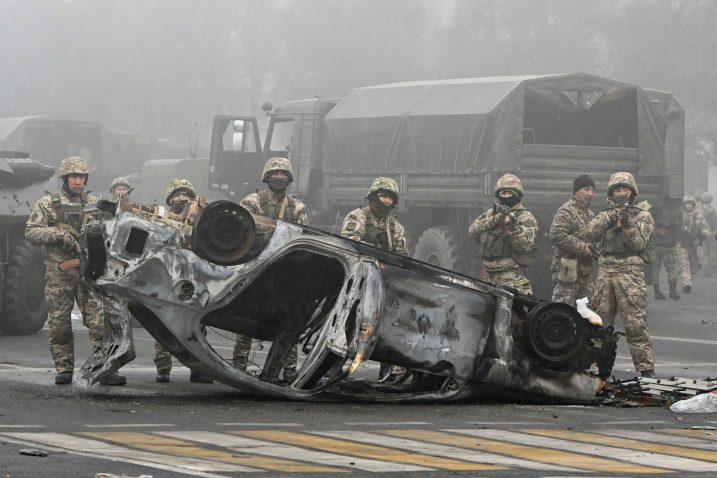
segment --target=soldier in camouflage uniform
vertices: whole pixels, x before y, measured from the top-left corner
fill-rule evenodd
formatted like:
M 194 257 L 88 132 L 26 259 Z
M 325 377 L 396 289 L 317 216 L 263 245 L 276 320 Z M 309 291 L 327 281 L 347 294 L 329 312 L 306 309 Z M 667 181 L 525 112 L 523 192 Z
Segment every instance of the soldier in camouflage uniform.
M 714 234 L 717 227 L 717 212 L 712 205 L 713 197 L 709 192 L 705 191 L 700 195 L 700 204 L 698 207 L 699 212 L 701 213 L 708 225 L 710 235 Z M 705 275 L 710 274 L 713 264 L 713 252 L 711 240 L 705 240 L 699 248 L 700 260 Z
M 133 188 L 127 179 L 123 177 L 116 177 L 112 182 L 110 188 L 110 192 L 115 200 L 119 200 L 123 196 L 129 195 Z
M 683 292 L 690 294 L 693 284 L 693 276 L 699 266 L 697 253 L 697 249 L 700 243 L 709 237 L 709 227 L 703 216 L 696 209 L 696 201 L 692 196 L 688 195 L 683 198 L 683 231 L 678 241 L 677 250 L 678 259 L 680 263 L 683 288 Z
M 43 247 L 46 274 L 45 281 L 45 296 L 48 306 L 49 345 L 57 373 L 55 384 L 68 384 L 72 382 L 74 366 L 74 341 L 71 319 L 71 313 L 76 301 L 83 318 L 83 323 L 89 330 L 89 339 L 95 351 L 102 346 L 104 325 L 100 301 L 94 292 L 81 279 L 79 273 L 79 257 L 80 249 L 78 238 L 82 226 L 85 206 L 97 204 L 98 199 L 84 191 L 89 175 L 86 163 L 79 156 L 64 158 L 56 172 L 63 184 L 59 192 L 45 194 L 36 204 L 27 223 L 25 236 L 32 244 Z M 115 372 L 100 379 L 100 384 L 113 385 L 125 385 L 126 379 Z
M 289 159 L 280 157 L 272 157 L 266 162 L 262 174 L 262 182 L 267 183 L 267 188 L 256 193 L 251 193 L 240 201 L 240 205 L 252 214 L 265 216 L 274 219 L 306 226 L 310 223 L 305 205 L 300 200 L 286 194 L 286 190 L 293 179 L 293 170 Z M 252 341 L 251 337 L 240 334 L 237 334 L 233 355 L 234 364 L 242 370 L 246 370 Z M 298 345 L 290 351 L 283 368 L 284 379 L 290 382 L 294 380 L 297 374 L 296 370 L 298 351 Z
M 392 178 L 380 177 L 374 180 L 366 196 L 368 200 L 368 206 L 356 209 L 347 214 L 343 221 L 341 235 L 349 239 L 366 243 L 404 256 L 408 256 L 408 248 L 403 227 L 394 216 L 389 213 L 398 205 L 399 197 L 398 185 Z
M 681 224 L 669 220 L 668 214 L 660 208 L 653 208 L 651 212 L 655 223 L 655 229 L 650 239 L 650 243 L 653 277 L 652 277 L 655 299 L 664 301 L 665 297 L 660 288 L 660 276 L 663 263 L 667 272 L 669 289 L 669 297 L 676 300 L 682 298 L 677 292 L 677 283 L 679 279 L 680 269 L 677 257 L 677 239 L 682 228 Z
M 195 201 L 204 200 L 198 197 L 195 190 L 191 182 L 186 179 L 173 179 L 169 181 L 166 190 L 166 198 L 165 203 L 169 208 L 172 213 L 181 215 L 188 211 L 188 206 Z M 156 381 L 162 383 L 169 382 L 172 365 L 171 355 L 159 342 L 155 341 L 154 347 L 155 351 L 154 362 L 157 369 Z M 213 380 L 197 371 L 191 369 L 190 374 L 190 382 L 201 383 L 213 383 Z M 206 334 L 206 329 L 201 330 Z
M 593 308 L 603 320 L 606 325 L 613 325 L 616 313 L 620 313 L 623 320 L 626 335 L 635 368 L 644 377 L 654 377 L 654 360 L 651 342 L 647 325 L 646 303 L 645 262 L 644 256 L 654 227 L 654 221 L 649 212 L 650 206 L 646 201 L 635 205 L 638 189 L 632 173 L 620 172 L 612 175 L 609 181 L 607 195 L 607 207 L 588 224 L 587 237 L 590 241 L 599 243 L 598 273 L 595 285 L 595 292 L 592 302 Z
M 408 247 L 403 226 L 390 213 L 399 203 L 399 189 L 395 180 L 387 177 L 378 177 L 373 182 L 367 193 L 368 206 L 355 209 L 347 214 L 343 221 L 341 235 L 349 239 L 366 243 L 379 248 L 405 256 L 408 256 Z M 389 363 L 382 363 L 379 372 L 380 378 L 389 381 L 394 380 L 407 373 L 403 367 L 393 366 Z
M 586 297 L 591 298 L 593 289 L 593 264 L 597 254 L 596 246 L 585 238 L 587 226 L 594 217 L 594 213 L 588 208 L 595 191 L 594 181 L 587 175 L 582 175 L 574 179 L 574 195 L 557 210 L 549 231 L 549 238 L 554 248 L 554 253 L 551 268 L 553 276 L 554 289 L 552 297 L 553 301 L 566 303 L 575 306 L 577 299 Z
M 531 283 L 524 273 L 525 268 L 531 265 L 535 256 L 535 242 L 538 232 L 538 225 L 536 219 L 521 203 L 524 192 L 520 179 L 512 174 L 504 174 L 497 182 L 494 190 L 495 206 L 484 213 L 470 225 L 468 232 L 478 242 L 487 281 L 493 284 L 513 288 L 521 293 L 532 295 Z

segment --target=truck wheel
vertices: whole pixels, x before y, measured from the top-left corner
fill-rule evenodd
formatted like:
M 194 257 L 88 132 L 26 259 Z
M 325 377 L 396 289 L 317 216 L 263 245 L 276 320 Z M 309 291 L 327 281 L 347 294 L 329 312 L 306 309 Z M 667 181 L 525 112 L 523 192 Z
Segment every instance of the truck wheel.
M 464 255 L 460 249 L 460 243 L 456 238 L 453 232 L 444 227 L 432 227 L 425 230 L 418 239 L 414 251 L 413 258 L 417 259 L 448 270 L 461 271 L 465 265 L 463 261 Z
M 14 335 L 28 335 L 37 333 L 43 326 L 47 318 L 47 306 L 44 296 L 44 277 L 45 269 L 40 248 L 33 246 L 23 238 L 19 238 L 11 248 L 9 254 L 7 267 L 4 276 L 4 298 L 2 306 L 2 315 L 0 319 L 0 330 L 7 334 Z

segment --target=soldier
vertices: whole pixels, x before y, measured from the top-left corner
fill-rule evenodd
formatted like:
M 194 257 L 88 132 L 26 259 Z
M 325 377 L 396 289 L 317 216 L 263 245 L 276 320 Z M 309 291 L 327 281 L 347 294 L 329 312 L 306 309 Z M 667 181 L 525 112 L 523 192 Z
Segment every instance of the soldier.
M 185 179 L 171 179 L 167 186 L 165 203 L 173 213 L 182 215 L 187 210 L 187 206 L 192 202 L 198 200 L 195 190 L 191 182 Z M 172 365 L 171 354 L 156 340 L 154 345 L 155 351 L 154 362 L 157 369 L 156 381 L 162 383 L 169 382 Z M 196 383 L 213 383 L 212 379 L 195 370 L 191 370 L 189 381 Z M 206 329 L 202 330 L 206 335 Z
M 387 177 L 378 177 L 373 182 L 367 194 L 368 206 L 356 209 L 348 213 L 343 221 L 341 235 L 349 239 L 366 243 L 379 248 L 405 256 L 409 254 L 404 228 L 390 212 L 399 204 L 399 189 L 395 180 Z M 382 363 L 378 375 L 383 379 L 397 378 L 407 372 L 401 367 L 394 367 L 389 363 Z
M 134 189 L 125 177 L 116 177 L 112 182 L 110 188 L 110 192 L 115 200 L 119 200 L 123 196 L 127 195 Z
M 73 156 L 63 159 L 56 173 L 63 183 L 59 192 L 47 193 L 37 202 L 27 223 L 25 236 L 33 245 L 42 246 L 46 271 L 45 296 L 48 306 L 49 345 L 57 373 L 55 377 L 55 384 L 68 384 L 72 382 L 74 366 L 74 341 L 71 319 L 71 313 L 76 301 L 83 318 L 83 323 L 89 330 L 89 338 L 94 351 L 102 347 L 104 325 L 100 303 L 94 292 L 81 279 L 79 273 L 79 258 L 80 248 L 78 240 L 83 221 L 83 213 L 85 206 L 96 204 L 98 199 L 88 194 L 85 189 L 89 175 L 86 163 L 81 157 Z M 125 385 L 126 378 L 114 372 L 100 379 L 100 383 L 106 385 Z
M 538 225 L 536 219 L 521 203 L 524 192 L 520 179 L 512 174 L 505 174 L 497 181 L 494 192 L 495 202 L 494 207 L 485 212 L 470 225 L 469 234 L 478 242 L 487 281 L 493 284 L 514 288 L 521 293 L 532 295 L 531 283 L 524 273 L 525 268 L 531 265 L 535 256 L 535 240 L 538 233 Z
M 240 205 L 253 214 L 302 225 L 308 225 L 310 221 L 304 204 L 299 200 L 286 194 L 286 190 L 293 179 L 293 170 L 289 159 L 280 157 L 272 157 L 266 162 L 262 174 L 262 182 L 266 183 L 268 187 L 261 191 L 250 194 L 240 201 Z M 246 370 L 249 355 L 251 348 L 251 337 L 240 334 L 237 334 L 233 355 L 234 364 L 241 370 Z M 297 373 L 296 369 L 298 352 L 298 346 L 292 348 L 283 367 L 284 379 L 291 383 L 296 377 Z
M 598 274 L 595 285 L 595 293 L 592 301 L 593 307 L 606 325 L 613 325 L 616 313 L 619 312 L 623 320 L 626 336 L 636 370 L 644 377 L 655 377 L 653 352 L 647 325 L 646 303 L 645 262 L 643 258 L 654 227 L 654 221 L 649 212 L 650 206 L 646 201 L 635 205 L 635 200 L 638 195 L 637 185 L 631 173 L 619 172 L 612 175 L 609 181 L 607 195 L 607 207 L 588 224 L 587 235 L 588 239 L 599 244 Z
M 554 289 L 552 297 L 552 301 L 563 302 L 575 306 L 576 300 L 585 297 L 592 298 L 592 283 L 593 263 L 596 257 L 597 250 L 594 244 L 586 240 L 586 227 L 594 217 L 594 213 L 588 208 L 595 192 L 595 183 L 589 175 L 581 175 L 574 179 L 573 184 L 574 195 L 557 210 L 549 231 L 549 238 L 554 247 L 554 252 L 551 268 L 553 276 Z
M 709 237 L 709 227 L 701 214 L 696 209 L 696 202 L 693 196 L 686 195 L 683 200 L 683 230 L 678 242 L 677 249 L 678 258 L 680 263 L 683 287 L 683 292 L 690 294 L 692 289 L 694 273 L 699 266 L 697 250 L 698 245 Z
M 708 225 L 710 230 L 710 235 L 714 234 L 717 227 L 717 212 L 712 205 L 713 196 L 708 192 L 706 191 L 701 194 L 700 199 L 699 212 L 701 213 Z M 706 275 L 710 273 L 713 264 L 712 253 L 713 253 L 711 241 L 707 240 L 701 244 L 699 252 L 703 270 Z
M 652 254 L 653 287 L 655 299 L 664 301 L 665 297 L 660 289 L 660 276 L 663 263 L 667 272 L 669 289 L 669 298 L 677 300 L 682 297 L 677 293 L 677 284 L 680 272 L 680 268 L 677 256 L 677 239 L 682 228 L 681 224 L 674 221 L 670 221 L 667 214 L 660 208 L 653 208 L 651 212 L 655 222 L 655 229 L 650 239 L 650 243 Z

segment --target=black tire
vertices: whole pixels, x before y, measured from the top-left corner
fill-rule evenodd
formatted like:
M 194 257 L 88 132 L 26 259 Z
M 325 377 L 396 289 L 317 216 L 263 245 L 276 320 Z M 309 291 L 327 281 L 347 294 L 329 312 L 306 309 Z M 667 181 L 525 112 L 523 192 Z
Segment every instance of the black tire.
M 44 281 L 45 269 L 42 256 L 41 249 L 32 245 L 23 238 L 17 238 L 11 247 L 4 276 L 4 297 L 0 319 L 0 331 L 10 335 L 29 335 L 37 333 L 43 326 L 47 318 L 47 306 L 44 295 Z
M 465 272 L 467 265 L 464 260 L 465 256 L 461 250 L 461 244 L 453 232 L 446 227 L 432 227 L 425 230 L 418 239 L 414 251 L 413 258 L 450 270 L 461 272 Z

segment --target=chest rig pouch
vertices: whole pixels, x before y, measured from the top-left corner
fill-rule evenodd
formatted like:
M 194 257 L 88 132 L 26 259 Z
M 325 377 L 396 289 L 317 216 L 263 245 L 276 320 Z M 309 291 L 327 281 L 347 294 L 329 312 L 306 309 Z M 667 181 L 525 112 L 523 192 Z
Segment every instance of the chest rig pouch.
M 394 248 L 392 238 L 390 238 L 387 230 L 382 230 L 377 227 L 369 208 L 367 207 L 363 209 L 367 219 L 364 234 L 362 238 L 362 241 L 391 252 L 393 252 Z M 395 227 L 395 223 L 392 216 L 388 216 L 386 219 L 387 223 L 387 228 L 393 230 Z
M 57 218 L 56 222 L 50 226 L 57 226 L 63 224 L 70 226 L 79 236 L 83 223 L 85 206 L 87 203 L 87 194 L 83 192 L 80 198 L 80 205 L 70 205 L 62 204 L 60 196 L 57 192 L 51 195 L 52 201 L 52 206 Z
M 295 222 L 294 212 L 292 207 L 290 207 L 288 196 L 285 196 L 282 202 L 277 203 L 270 200 L 268 192 L 265 190 L 259 193 L 260 206 L 265 216 L 272 219 L 276 219 L 288 222 Z
M 528 267 L 533 264 L 536 254 L 535 248 L 529 251 L 516 251 L 512 248 L 509 238 L 498 229 L 483 232 L 479 235 L 478 244 L 478 251 L 482 259 L 488 261 L 494 261 L 505 258 L 512 258 L 519 265 L 523 267 Z M 518 219 L 523 211 L 516 213 Z
M 609 255 L 621 257 L 631 255 L 632 252 L 627 245 L 624 236 L 624 230 L 621 228 L 611 227 L 604 234 L 600 244 L 600 253 L 604 255 Z

